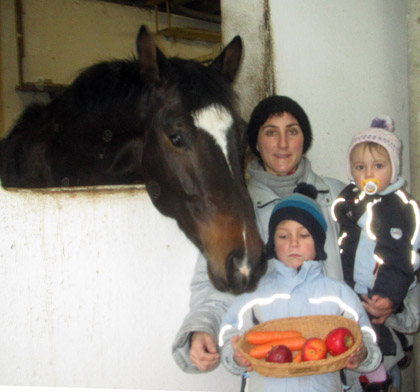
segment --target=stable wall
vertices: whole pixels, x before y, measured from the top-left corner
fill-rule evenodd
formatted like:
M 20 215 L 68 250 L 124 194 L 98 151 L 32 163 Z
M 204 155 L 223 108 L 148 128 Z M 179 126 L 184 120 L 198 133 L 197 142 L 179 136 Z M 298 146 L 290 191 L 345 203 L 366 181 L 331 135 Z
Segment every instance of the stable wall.
M 0 296 L 1 300 L 0 337 L 0 385 L 16 385 L 197 391 L 238 391 L 239 379 L 229 374 L 221 366 L 217 371 L 202 375 L 185 374 L 178 368 L 171 356 L 171 345 L 177 330 L 188 310 L 190 281 L 198 251 L 179 229 L 174 220 L 162 216 L 153 206 L 143 187 L 121 187 L 115 188 L 54 191 L 0 190 Z
M 409 68 L 409 82 L 410 126 L 410 160 L 412 175 L 412 179 L 411 190 L 416 198 L 420 200 L 420 177 L 418 173 L 420 173 L 420 0 L 408 0 L 407 3 L 408 16 L 407 20 L 408 28 Z M 413 373 L 417 375 L 420 374 L 420 335 L 417 333 L 414 343 L 414 369 Z M 420 379 L 416 376 L 415 381 L 414 390 L 420 390 Z

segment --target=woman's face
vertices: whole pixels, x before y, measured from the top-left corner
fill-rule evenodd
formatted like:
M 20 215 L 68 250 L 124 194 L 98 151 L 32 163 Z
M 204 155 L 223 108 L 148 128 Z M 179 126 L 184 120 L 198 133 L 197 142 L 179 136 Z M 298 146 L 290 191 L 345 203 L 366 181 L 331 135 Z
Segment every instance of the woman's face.
M 260 154 L 262 160 L 266 171 L 272 174 L 282 176 L 286 175 L 295 171 L 302 157 L 303 152 L 304 136 L 298 121 L 290 114 L 286 112 L 281 114 L 276 114 L 269 117 L 259 130 L 256 148 Z

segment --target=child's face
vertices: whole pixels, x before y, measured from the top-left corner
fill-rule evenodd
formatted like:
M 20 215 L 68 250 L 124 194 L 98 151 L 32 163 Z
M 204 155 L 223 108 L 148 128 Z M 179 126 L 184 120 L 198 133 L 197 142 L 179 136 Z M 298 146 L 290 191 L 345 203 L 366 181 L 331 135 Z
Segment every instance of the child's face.
M 299 268 L 305 261 L 314 259 L 316 255 L 315 245 L 313 238 L 307 229 L 298 222 L 290 220 L 283 220 L 277 226 L 274 235 L 274 245 L 277 258 L 279 260 L 289 267 L 295 269 Z
M 350 157 L 350 162 L 351 172 L 356 185 L 359 190 L 363 190 L 362 181 L 377 178 L 379 181 L 379 186 L 377 192 L 380 192 L 386 188 L 390 183 L 392 176 L 392 167 L 388 152 L 383 148 L 374 148 L 376 147 L 369 148 L 366 144 L 361 143 L 352 150 Z

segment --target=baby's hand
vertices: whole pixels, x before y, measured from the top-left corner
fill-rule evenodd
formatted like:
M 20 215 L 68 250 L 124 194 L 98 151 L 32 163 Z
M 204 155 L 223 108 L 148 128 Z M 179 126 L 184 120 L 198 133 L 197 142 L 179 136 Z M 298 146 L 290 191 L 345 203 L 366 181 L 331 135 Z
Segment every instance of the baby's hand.
M 346 367 L 349 369 L 356 369 L 366 358 L 368 353 L 366 348 L 362 342 L 355 352 L 351 354 L 348 358 Z
M 362 297 L 362 303 L 365 309 L 369 314 L 373 316 L 372 322 L 376 324 L 383 324 L 386 320 L 393 312 L 393 302 L 388 298 L 383 298 L 378 295 L 374 295 L 370 299 L 365 293 Z
M 389 298 L 385 297 L 385 298 L 378 295 L 373 295 L 371 298 L 374 305 L 379 309 L 385 310 L 393 307 L 393 303 Z
M 253 369 L 251 364 L 240 352 L 238 348 L 239 335 L 234 335 L 231 340 L 233 348 L 234 348 L 234 359 L 237 364 L 242 367 L 245 367 L 248 372 L 252 371 Z

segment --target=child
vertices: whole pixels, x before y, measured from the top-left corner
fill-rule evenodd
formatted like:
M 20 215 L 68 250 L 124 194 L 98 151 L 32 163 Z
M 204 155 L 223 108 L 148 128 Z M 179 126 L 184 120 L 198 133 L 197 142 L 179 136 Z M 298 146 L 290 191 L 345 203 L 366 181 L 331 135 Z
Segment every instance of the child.
M 394 129 L 392 121 L 388 116 L 374 118 L 370 128 L 363 131 L 353 138 L 347 154 L 347 175 L 354 181 L 345 188 L 333 205 L 333 216 L 340 224 L 339 244 L 345 281 L 361 296 L 367 295 L 378 305 L 383 304 L 391 306 L 396 310 L 400 307 L 411 285 L 416 285 L 416 280 L 413 272 L 418 263 L 419 223 L 419 211 L 417 203 L 402 188 L 405 182 L 403 178 L 398 177 L 400 162 L 401 141 L 393 134 Z M 396 356 L 396 345 L 393 333 L 383 324 L 373 324 L 378 337 L 378 344 L 384 356 Z M 366 375 L 369 381 L 384 381 L 386 377 L 385 369 L 382 365 L 374 374 Z
M 311 185 L 299 184 L 297 190 L 306 194 L 310 191 L 312 198 L 306 195 L 295 193 L 279 202 L 274 208 L 269 221 L 269 238 L 267 244 L 267 255 L 270 259 L 268 263 L 273 263 L 273 271 L 262 278 L 256 291 L 238 296 L 228 311 L 222 324 L 219 340 L 222 361 L 230 372 L 237 374 L 252 370 L 250 363 L 237 351 L 238 334 L 242 334 L 255 324 L 278 318 L 312 315 L 341 315 L 357 321 L 363 332 L 363 342 L 349 358 L 347 367 L 362 372 L 371 371 L 380 364 L 381 356 L 379 349 L 374 341 L 375 337 L 368 318 L 359 299 L 352 289 L 343 283 L 322 275 L 323 261 L 326 257 L 324 249 L 327 225 L 319 206 L 315 201 L 316 189 Z M 250 381 L 264 384 L 263 391 L 279 391 L 302 392 L 311 391 L 334 392 L 342 390 L 342 384 L 339 372 L 310 376 L 287 378 L 263 378 L 252 371 Z M 260 386 L 252 390 L 262 390 Z

